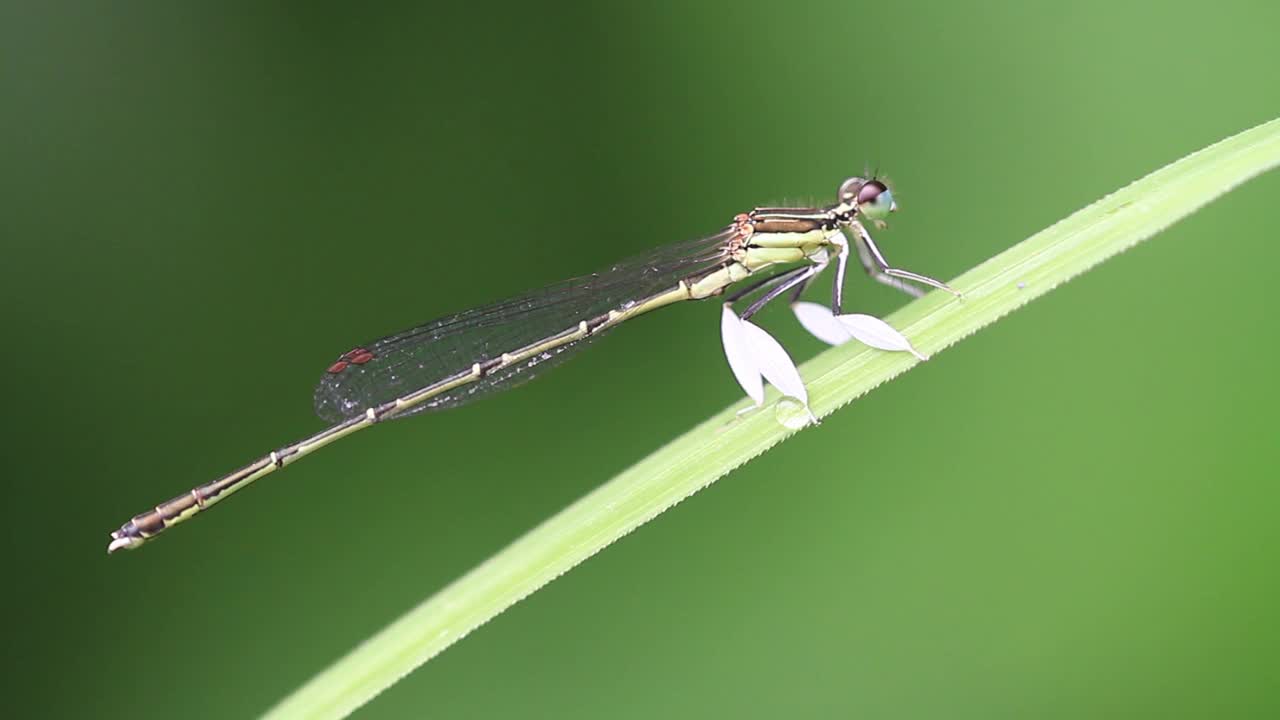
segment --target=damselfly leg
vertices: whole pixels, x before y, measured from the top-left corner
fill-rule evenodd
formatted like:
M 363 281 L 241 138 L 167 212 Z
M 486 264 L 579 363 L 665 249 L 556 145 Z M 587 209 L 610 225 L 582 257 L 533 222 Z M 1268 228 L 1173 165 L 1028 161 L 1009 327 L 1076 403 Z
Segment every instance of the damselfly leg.
M 819 273 L 821 268 L 815 265 L 810 265 L 783 272 L 728 296 L 725 301 L 726 306 L 731 306 L 736 302 L 746 296 L 767 289 L 763 295 L 755 300 L 744 310 L 739 315 L 740 320 L 748 320 L 770 302 L 790 290 L 801 287 Z
M 855 220 L 845 226 L 855 234 L 852 240 L 857 250 L 861 262 L 868 275 L 878 282 L 893 287 L 914 297 L 921 297 L 927 291 L 903 281 L 916 283 L 948 292 L 957 297 L 964 297 L 961 293 L 943 282 L 927 276 L 890 266 L 869 233 L 861 223 Z

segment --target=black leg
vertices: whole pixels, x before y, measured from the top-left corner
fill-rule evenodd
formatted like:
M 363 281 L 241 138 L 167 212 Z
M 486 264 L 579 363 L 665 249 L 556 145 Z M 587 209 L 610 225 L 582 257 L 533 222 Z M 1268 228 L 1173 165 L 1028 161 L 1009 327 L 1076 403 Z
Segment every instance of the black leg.
M 810 277 L 804 282 L 797 285 L 792 289 L 789 302 L 790 304 L 794 304 L 799 301 L 802 295 L 812 282 L 816 275 Z
M 743 287 L 736 289 L 730 294 L 725 297 L 725 302 L 731 304 L 750 294 L 765 288 L 770 287 L 780 282 L 783 282 L 802 268 L 793 268 L 781 271 L 771 276 L 754 281 Z
M 743 320 L 747 320 L 762 309 L 766 304 L 795 287 L 801 286 L 817 274 L 819 267 L 813 264 L 785 273 L 786 279 L 750 305 L 739 317 Z

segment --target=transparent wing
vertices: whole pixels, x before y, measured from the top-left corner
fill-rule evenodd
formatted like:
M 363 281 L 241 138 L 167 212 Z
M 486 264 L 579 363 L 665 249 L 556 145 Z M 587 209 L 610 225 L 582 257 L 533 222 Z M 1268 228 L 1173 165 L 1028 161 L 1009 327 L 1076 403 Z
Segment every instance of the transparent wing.
M 342 354 L 323 376 L 315 389 L 314 406 L 318 416 L 335 423 L 482 363 L 576 326 L 579 322 L 593 318 L 676 286 L 682 280 L 702 273 L 726 262 L 731 227 L 717 234 L 696 240 L 665 246 L 621 262 L 599 272 L 582 276 L 485 306 L 462 311 L 386 337 Z M 448 391 L 396 417 L 458 406 L 493 392 L 518 385 L 567 359 L 593 338 L 589 337 L 495 371 L 479 380 Z

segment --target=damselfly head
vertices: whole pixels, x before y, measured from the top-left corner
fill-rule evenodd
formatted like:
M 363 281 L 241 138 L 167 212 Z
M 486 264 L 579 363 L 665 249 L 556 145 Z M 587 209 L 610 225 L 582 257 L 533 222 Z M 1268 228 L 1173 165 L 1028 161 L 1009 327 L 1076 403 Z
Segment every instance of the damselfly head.
M 896 211 L 897 207 L 890 190 L 884 183 L 876 179 L 869 180 L 859 177 L 852 177 L 843 182 L 838 193 L 839 203 L 853 206 L 857 212 L 876 222 L 882 221 L 890 213 Z

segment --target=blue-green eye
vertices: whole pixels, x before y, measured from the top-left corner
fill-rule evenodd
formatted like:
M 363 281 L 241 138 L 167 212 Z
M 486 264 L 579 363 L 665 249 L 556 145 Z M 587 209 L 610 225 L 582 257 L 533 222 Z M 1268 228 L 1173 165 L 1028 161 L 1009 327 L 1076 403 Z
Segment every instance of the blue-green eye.
M 858 205 L 861 213 L 872 220 L 882 220 L 896 207 L 891 193 L 885 185 L 874 179 L 865 183 L 861 188 L 858 194 Z

